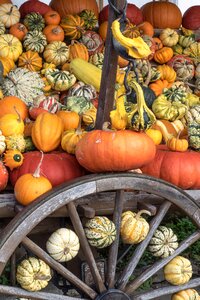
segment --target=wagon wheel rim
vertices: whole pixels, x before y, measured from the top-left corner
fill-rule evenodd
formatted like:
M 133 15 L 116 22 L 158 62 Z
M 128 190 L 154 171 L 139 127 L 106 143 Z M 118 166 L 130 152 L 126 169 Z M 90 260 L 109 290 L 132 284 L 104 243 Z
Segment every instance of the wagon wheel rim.
M 128 299 L 141 284 L 156 273 L 162 268 L 174 257 L 178 255 L 189 246 L 200 238 L 200 219 L 199 215 L 200 209 L 193 199 L 187 193 L 171 184 L 165 182 L 142 174 L 140 175 L 132 173 L 112 173 L 110 174 L 88 175 L 56 188 L 42 196 L 32 204 L 25 208 L 11 221 L 5 229 L 1 237 L 0 246 L 0 274 L 1 274 L 7 262 L 17 247 L 21 242 L 33 252 L 49 264 L 55 270 L 71 280 L 79 288 L 91 299 L 103 300 L 112 299 L 120 299 L 124 300 Z M 49 215 L 66 204 L 70 212 L 70 217 L 81 242 L 89 253 L 87 257 L 96 286 L 95 290 L 88 286 L 78 278 L 72 278 L 73 274 L 66 274 L 66 268 L 59 263 L 54 261 L 46 252 L 39 247 L 38 251 L 34 250 L 36 246 L 27 236 L 30 231 L 38 224 Z M 73 201 L 82 197 L 107 191 L 116 191 L 114 214 L 113 212 L 113 221 L 116 225 L 117 233 L 117 237 L 113 244 L 109 247 L 108 264 L 109 268 L 107 274 L 105 283 L 101 278 L 87 240 L 84 236 L 84 230 Z M 165 199 L 161 205 L 156 216 L 151 219 L 150 230 L 145 240 L 138 245 L 132 257 L 119 278 L 115 281 L 118 247 L 119 243 L 120 217 L 123 210 L 124 190 L 128 189 L 154 194 Z M 198 230 L 181 243 L 171 256 L 163 259 L 155 263 L 143 274 L 129 282 L 129 277 L 135 269 L 152 236 L 173 203 L 189 216 L 197 226 Z M 188 284 L 180 286 L 170 286 L 156 291 L 156 296 L 160 296 L 172 293 L 188 288 L 194 288 L 199 286 L 199 278 L 190 280 Z M 131 299 L 143 300 L 154 299 L 155 293 L 151 291 L 138 294 Z M 18 288 L 12 288 L 17 295 L 25 297 L 34 297 L 31 293 Z M 37 292 L 36 299 L 51 299 L 47 293 L 41 292 Z M 9 287 L 0 286 L 0 293 L 9 294 Z M 79 299 L 73 297 L 59 296 L 59 299 Z M 52 297 L 56 299 L 56 295 L 51 294 Z

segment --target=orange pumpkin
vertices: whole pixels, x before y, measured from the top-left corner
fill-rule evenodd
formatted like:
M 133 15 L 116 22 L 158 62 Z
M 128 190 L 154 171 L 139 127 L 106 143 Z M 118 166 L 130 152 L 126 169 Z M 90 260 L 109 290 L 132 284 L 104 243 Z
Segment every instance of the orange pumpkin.
M 76 147 L 75 155 L 80 164 L 85 168 L 92 172 L 117 171 L 125 171 L 139 168 L 144 165 L 153 160 L 156 152 L 156 147 L 154 143 L 151 138 L 147 136 L 144 132 L 137 132 L 130 130 L 119 130 L 115 131 L 109 130 L 93 130 L 93 131 L 86 133 L 78 143 Z
M 80 118 L 78 114 L 78 113 L 71 111 L 63 111 L 61 110 L 56 113 L 59 118 L 63 121 L 64 127 L 64 131 L 72 129 L 77 129 L 79 124 Z
M 25 25 L 19 22 L 15 24 L 10 27 L 9 32 L 11 34 L 16 37 L 21 41 L 22 41 L 28 31 L 28 30 Z
M 19 150 L 14 149 L 12 150 L 7 150 L 4 154 L 4 156 L 3 161 L 6 166 L 12 171 L 13 169 L 18 167 L 22 165 L 23 164 L 23 160 L 24 158 L 22 154 Z
M 49 180 L 45 177 L 40 175 L 40 168 L 43 158 L 43 153 L 40 161 L 34 173 L 33 174 L 29 173 L 23 175 L 18 178 L 14 187 L 14 193 L 16 198 L 19 203 L 23 205 L 27 205 L 34 201 L 35 199 L 43 194 L 48 191 L 52 189 L 52 185 Z
M 187 151 L 189 145 L 187 139 L 182 139 L 184 138 L 180 139 L 179 137 L 179 133 L 177 137 L 171 137 L 167 142 L 167 146 L 170 150 L 175 151 L 183 152 Z
M 118 64 L 120 68 L 122 68 L 126 67 L 129 63 L 129 61 L 125 59 L 120 56 L 118 56 Z
M 67 38 L 72 39 L 79 39 L 84 31 L 84 20 L 78 15 L 70 15 L 70 14 L 61 20 L 60 26 L 64 29 L 65 35 Z
M 14 113 L 16 114 L 6 114 L 0 118 L 0 130 L 1 130 L 3 135 L 7 137 L 8 136 L 15 134 L 23 134 L 24 130 L 24 123 L 20 116 L 21 115 Z
M 11 70 L 15 68 L 15 63 L 13 59 L 8 57 L 0 57 L 0 62 L 2 63 L 3 67 L 3 76 L 6 76 Z
M 25 103 L 19 98 L 15 96 L 7 96 L 0 100 L 0 117 L 4 116 L 3 115 L 11 113 L 12 114 L 16 114 L 16 110 L 20 115 L 23 120 L 28 117 L 28 109 Z
M 79 41 L 73 40 L 72 40 L 70 45 L 69 46 L 69 59 L 70 61 L 76 58 L 79 58 L 83 59 L 87 61 L 89 60 L 89 55 L 87 47 L 83 44 L 78 42 Z
M 52 42 L 53 41 L 64 41 L 64 37 L 65 37 L 64 31 L 61 26 L 57 25 L 48 25 L 43 29 L 43 33 L 46 37 L 48 43 Z
M 154 53 L 154 57 L 153 57 L 156 62 L 160 64 L 163 64 L 169 61 L 173 56 L 173 52 L 172 48 L 168 47 L 162 47 L 162 48 L 158 50 Z
M 46 25 L 58 25 L 60 23 L 61 19 L 61 18 L 58 12 L 56 11 L 52 11 L 54 10 L 50 11 L 49 11 L 44 14 L 44 17 L 43 15 Z
M 182 22 L 182 15 L 180 10 L 176 4 L 172 3 L 167 0 L 162 0 L 156 1 L 152 1 L 147 3 L 142 6 L 141 9 L 143 16 L 144 20 L 149 22 L 154 26 L 152 27 L 162 29 L 166 28 L 169 28 L 178 29 L 180 26 Z
M 158 95 L 162 94 L 162 92 L 164 88 L 168 88 L 171 87 L 172 83 L 170 83 L 166 80 L 162 80 L 160 79 L 156 81 L 150 84 L 149 83 L 149 88 L 150 86 L 151 90 L 153 90 L 156 96 L 160 96 Z
M 99 34 L 104 42 L 105 42 L 107 34 L 108 25 L 108 21 L 104 21 L 104 22 L 100 24 L 98 31 Z
M 33 125 L 31 135 L 33 142 L 37 149 L 41 150 L 44 152 L 48 152 L 56 149 L 59 145 L 61 141 L 61 137 L 63 132 L 63 123 L 61 119 L 55 114 L 52 114 L 48 112 L 44 112 L 44 113 L 38 115 Z
M 157 37 L 153 37 L 153 40 L 155 44 L 155 51 L 156 51 L 162 48 L 163 46 L 162 41 Z
M 141 35 L 147 35 L 151 37 L 153 37 L 154 33 L 154 28 L 150 22 L 146 21 L 143 22 L 137 25 L 137 27 L 139 30 Z
M 98 8 L 97 1 L 95 0 L 71 0 L 51 0 L 50 4 L 49 4 L 52 9 L 58 12 L 61 17 L 62 18 L 67 16 L 65 15 L 71 14 L 73 15 L 78 14 L 85 9 L 93 11 L 98 18 Z

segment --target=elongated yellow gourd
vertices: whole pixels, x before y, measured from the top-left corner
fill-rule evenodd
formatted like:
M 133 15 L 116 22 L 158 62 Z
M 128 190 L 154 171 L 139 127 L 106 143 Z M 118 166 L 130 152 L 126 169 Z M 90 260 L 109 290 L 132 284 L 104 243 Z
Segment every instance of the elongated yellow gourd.
M 100 69 L 94 65 L 80 58 L 75 58 L 77 59 L 73 59 L 70 63 L 70 70 L 75 76 L 78 80 L 82 81 L 86 84 L 89 84 L 94 86 L 98 93 L 100 90 L 100 86 L 102 70 Z

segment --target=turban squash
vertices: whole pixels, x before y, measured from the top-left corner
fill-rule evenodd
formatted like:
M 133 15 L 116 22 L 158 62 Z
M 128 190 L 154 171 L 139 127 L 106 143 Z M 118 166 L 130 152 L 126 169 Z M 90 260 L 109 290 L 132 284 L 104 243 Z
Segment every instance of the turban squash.
M 183 189 L 200 189 L 200 153 L 190 150 L 183 152 L 171 151 L 164 145 L 157 146 L 157 151 L 154 160 L 150 163 L 146 165 L 142 168 L 142 172 L 149 175 L 162 179 L 180 187 Z

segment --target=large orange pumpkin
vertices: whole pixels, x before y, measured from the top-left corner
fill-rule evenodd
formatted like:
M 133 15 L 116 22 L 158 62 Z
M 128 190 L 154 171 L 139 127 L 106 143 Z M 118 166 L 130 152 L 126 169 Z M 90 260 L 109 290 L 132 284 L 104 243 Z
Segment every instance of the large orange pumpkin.
M 16 109 L 17 111 L 23 120 L 28 117 L 28 109 L 25 103 L 19 98 L 15 96 L 7 96 L 0 100 L 0 117 L 1 117 L 6 114 L 16 114 Z
M 200 153 L 190 150 L 183 152 L 170 151 L 166 145 L 158 145 L 155 157 L 152 162 L 146 165 L 142 169 L 142 173 L 150 175 L 162 179 L 180 187 L 183 189 L 200 189 Z
M 44 112 L 44 113 L 39 114 L 34 123 L 32 129 L 31 136 L 34 144 L 37 148 L 38 149 L 43 151 L 44 152 L 48 152 L 56 149 L 59 145 L 61 141 L 61 137 L 63 130 L 63 123 L 61 119 L 55 114 L 52 114 L 48 112 Z
M 133 169 L 139 168 L 150 162 L 155 157 L 156 148 L 154 143 L 151 138 L 142 132 L 137 132 L 129 130 L 121 130 L 117 131 L 105 130 L 94 130 L 89 132 L 79 141 L 77 145 L 75 154 L 78 161 L 82 166 L 92 172 L 119 171 L 125 171 Z
M 50 4 L 49 4 L 52 9 L 56 11 L 60 14 L 61 18 L 64 18 L 66 15 L 71 14 L 73 15 L 78 14 L 82 11 L 86 9 L 93 11 L 98 18 L 98 6 L 96 0 L 55 0 L 51 0 Z
M 143 15 L 144 20 L 149 22 L 154 26 L 152 27 L 162 29 L 166 28 L 169 28 L 178 29 L 180 26 L 182 22 L 182 14 L 180 10 L 176 4 L 172 3 L 167 0 L 161 0 L 157 1 L 153 0 L 153 1 L 147 3 L 142 6 L 141 8 Z

